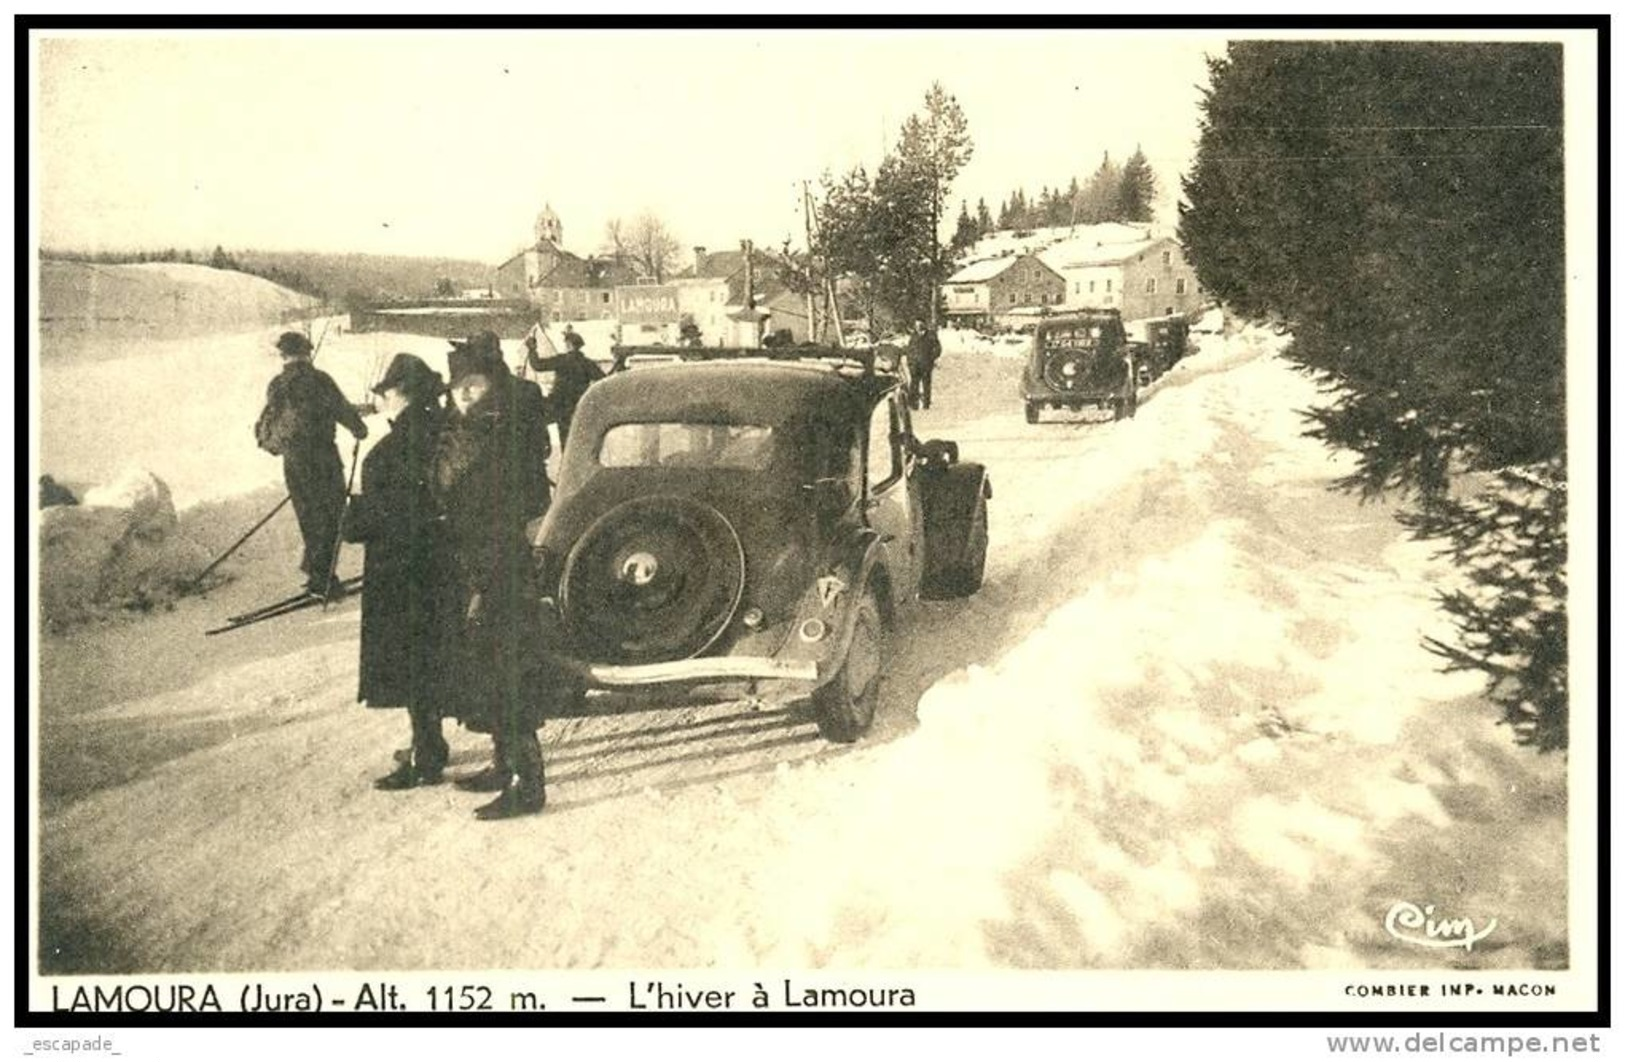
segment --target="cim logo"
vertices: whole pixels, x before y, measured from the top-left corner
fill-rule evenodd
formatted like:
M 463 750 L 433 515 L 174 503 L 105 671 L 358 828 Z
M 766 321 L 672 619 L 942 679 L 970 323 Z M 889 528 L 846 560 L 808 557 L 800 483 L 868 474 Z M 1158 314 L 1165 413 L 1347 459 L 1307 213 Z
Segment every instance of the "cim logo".
M 1398 901 L 1389 908 L 1384 923 L 1386 931 L 1394 938 L 1413 945 L 1432 948 L 1460 948 L 1470 952 L 1475 944 L 1484 939 L 1497 927 L 1497 919 L 1491 918 L 1481 929 L 1472 918 L 1453 918 L 1435 917 L 1435 904 L 1420 906 L 1408 901 Z

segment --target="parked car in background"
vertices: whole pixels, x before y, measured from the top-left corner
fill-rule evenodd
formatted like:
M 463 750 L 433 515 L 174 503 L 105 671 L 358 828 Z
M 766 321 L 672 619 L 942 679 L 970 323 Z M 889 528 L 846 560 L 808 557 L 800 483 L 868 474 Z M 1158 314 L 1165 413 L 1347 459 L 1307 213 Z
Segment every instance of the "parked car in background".
M 1162 317 L 1143 319 L 1128 325 L 1129 340 L 1139 386 L 1147 386 L 1170 369 L 1188 353 L 1189 321 L 1182 315 L 1171 315 Z
M 1037 423 L 1043 408 L 1079 411 L 1087 407 L 1109 408 L 1115 420 L 1134 415 L 1137 408 L 1138 374 L 1133 349 L 1128 342 L 1120 313 L 1114 309 L 1097 309 L 1050 317 L 1036 325 L 1021 384 L 1027 423 Z
M 540 583 L 553 625 L 552 658 L 587 691 L 743 684 L 751 696 L 810 701 L 820 732 L 833 741 L 853 742 L 871 727 L 887 657 L 887 635 L 899 610 L 917 599 L 967 597 L 981 586 L 987 550 L 990 483 L 982 465 L 961 461 L 955 443 L 915 439 L 902 380 L 867 351 L 799 346 L 776 351 L 703 349 L 617 350 L 617 361 L 629 367 L 590 388 L 577 408 L 553 503 L 539 532 Z

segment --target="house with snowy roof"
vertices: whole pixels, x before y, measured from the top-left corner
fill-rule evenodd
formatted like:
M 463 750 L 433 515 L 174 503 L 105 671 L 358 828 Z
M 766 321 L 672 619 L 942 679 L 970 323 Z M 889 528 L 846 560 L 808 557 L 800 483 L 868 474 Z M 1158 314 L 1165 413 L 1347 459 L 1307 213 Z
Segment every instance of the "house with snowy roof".
M 1201 306 L 1201 295 L 1193 269 L 1186 260 L 1181 245 L 1172 237 L 1147 237 L 1131 242 L 1091 243 L 1073 240 L 1064 241 L 1039 251 L 1037 256 L 1064 279 L 1064 309 L 1117 308 L 1125 321 L 1193 312 Z
M 947 317 L 951 323 L 966 325 L 986 325 L 1017 310 L 1060 306 L 1065 296 L 1065 278 L 1036 255 L 1018 254 L 973 262 L 952 274 L 942 288 Z

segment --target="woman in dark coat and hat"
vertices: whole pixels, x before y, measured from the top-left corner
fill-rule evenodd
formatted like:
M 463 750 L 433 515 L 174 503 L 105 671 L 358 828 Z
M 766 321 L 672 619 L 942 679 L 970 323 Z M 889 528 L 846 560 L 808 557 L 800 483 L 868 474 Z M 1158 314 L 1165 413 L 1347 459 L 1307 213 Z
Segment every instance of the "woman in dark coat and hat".
M 375 781 L 379 789 L 400 790 L 439 782 L 449 755 L 438 710 L 429 688 L 435 664 L 426 651 L 432 642 L 434 512 L 430 484 L 436 441 L 445 416 L 440 403 L 443 379 L 420 359 L 405 353 L 395 355 L 374 391 L 392 427 L 370 452 L 361 465 L 361 494 L 351 498 L 345 524 L 345 538 L 365 545 L 362 595 L 358 700 L 372 707 L 406 707 L 413 729 L 410 755 L 391 773 Z
M 497 355 L 483 346 L 461 346 L 449 354 L 452 405 L 435 451 L 432 486 L 440 527 L 436 601 L 437 700 L 444 714 L 457 717 L 468 729 L 493 735 L 493 769 L 460 784 L 465 788 L 481 788 L 477 780 L 488 774 L 498 797 L 475 812 L 482 820 L 541 812 L 546 799 L 542 755 L 536 731 L 541 724 L 538 688 L 539 617 L 533 607 L 531 552 L 525 534 L 527 513 L 525 428 Z

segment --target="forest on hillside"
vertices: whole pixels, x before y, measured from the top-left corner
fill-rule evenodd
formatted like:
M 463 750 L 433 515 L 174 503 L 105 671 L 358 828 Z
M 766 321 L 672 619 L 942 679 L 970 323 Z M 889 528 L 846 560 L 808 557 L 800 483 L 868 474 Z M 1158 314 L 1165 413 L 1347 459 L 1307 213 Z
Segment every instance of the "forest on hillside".
M 1151 222 L 1153 203 L 1158 186 L 1156 176 L 1142 150 L 1138 147 L 1122 164 L 1113 160 L 1109 152 L 1103 155 L 1100 165 L 1086 178 L 1071 177 L 1066 184 L 1043 185 L 1037 195 L 1030 197 L 1024 187 L 1016 188 L 1001 202 L 996 214 L 981 197 L 973 209 L 962 199 L 953 237 L 955 247 L 964 247 L 993 232 L 1078 224 L 1089 225 L 1107 222 Z
M 41 260 L 115 264 L 174 262 L 197 264 L 259 276 L 297 292 L 317 297 L 343 308 L 382 301 L 430 297 L 439 292 L 488 287 L 493 281 L 495 265 L 463 259 L 303 251 L 228 250 L 217 245 L 211 252 L 175 248 L 92 252 L 41 250 Z

